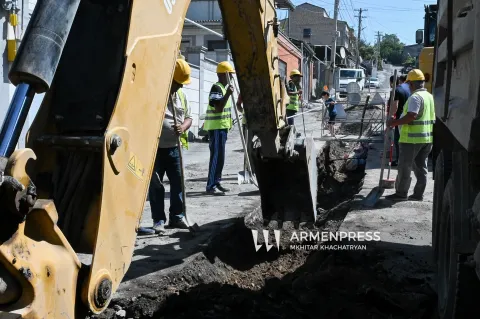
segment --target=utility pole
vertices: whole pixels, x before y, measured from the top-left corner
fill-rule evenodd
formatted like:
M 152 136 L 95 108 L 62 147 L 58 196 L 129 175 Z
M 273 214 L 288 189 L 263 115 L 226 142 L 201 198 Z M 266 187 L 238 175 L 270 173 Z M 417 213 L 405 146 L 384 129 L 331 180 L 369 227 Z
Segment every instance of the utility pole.
M 337 89 L 336 80 L 336 51 L 337 47 L 338 27 L 338 12 L 339 8 L 340 0 L 335 0 L 334 13 L 335 27 L 334 42 L 333 49 L 331 55 L 332 65 L 333 75 L 333 79 L 334 97 L 336 96 L 336 87 Z
M 356 43 L 357 58 L 356 59 L 356 67 L 358 70 L 359 66 L 360 60 L 359 43 L 361 38 L 362 24 L 362 18 L 367 18 L 363 16 L 362 17 L 362 13 L 368 11 L 368 9 L 364 9 L 360 8 L 359 10 L 354 10 L 359 12 L 358 19 L 359 17 L 358 28 L 358 35 Z M 355 17 L 357 17 L 356 15 Z
M 381 32 L 377 31 L 377 47 L 378 45 L 377 50 L 377 66 L 378 68 L 378 63 L 381 58 L 380 49 L 381 51 L 381 39 L 382 35 Z
M 372 66 L 372 77 L 376 77 L 377 76 L 377 72 L 379 61 L 379 59 L 381 59 L 380 51 L 381 45 L 380 47 L 381 41 L 381 36 L 382 36 L 381 32 L 378 31 L 377 34 L 377 43 L 375 51 L 374 63 Z

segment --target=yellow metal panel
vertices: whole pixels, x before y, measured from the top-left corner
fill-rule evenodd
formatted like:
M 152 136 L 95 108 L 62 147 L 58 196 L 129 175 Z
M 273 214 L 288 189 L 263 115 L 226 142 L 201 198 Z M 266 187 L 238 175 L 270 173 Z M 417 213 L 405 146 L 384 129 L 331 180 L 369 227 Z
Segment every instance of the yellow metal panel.
M 226 33 L 233 55 L 243 102 L 249 130 L 258 135 L 262 143 L 262 155 L 269 157 L 276 157 L 278 150 L 278 140 L 274 139 L 278 129 L 285 125 L 285 109 L 287 100 L 282 97 L 282 86 L 278 64 L 278 46 L 274 31 L 277 20 L 273 1 L 243 0 L 218 0 L 221 9 Z
M 124 76 L 117 102 L 106 133 L 106 142 L 113 132 L 119 132 L 118 128 L 126 128 L 129 138 L 115 153 L 124 152 L 123 158 L 127 158 L 125 166 L 117 168 L 109 158 L 108 145 L 104 150 L 103 189 L 100 215 L 90 276 L 84 287 L 82 298 L 92 311 L 98 313 L 106 307 L 97 307 L 94 302 L 94 296 L 101 278 L 111 280 L 113 292 L 117 289 L 131 262 L 138 225 L 142 214 L 154 162 L 169 92 L 182 31 L 184 18 L 190 1 L 137 0 L 132 3 L 131 23 L 126 53 L 127 57 Z M 135 171 L 131 172 L 133 159 Z
M 432 47 L 425 47 L 427 48 L 423 48 L 419 56 L 419 67 L 425 75 L 429 77 L 428 81 L 425 82 L 425 86 L 430 93 L 432 93 L 433 70 L 434 54 L 434 48 Z

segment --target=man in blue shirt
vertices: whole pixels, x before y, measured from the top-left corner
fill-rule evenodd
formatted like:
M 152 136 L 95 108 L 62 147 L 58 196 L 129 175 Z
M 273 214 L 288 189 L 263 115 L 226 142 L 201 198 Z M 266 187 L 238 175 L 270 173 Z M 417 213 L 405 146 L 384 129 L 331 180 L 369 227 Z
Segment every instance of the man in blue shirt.
M 330 97 L 330 93 L 326 91 L 323 91 L 321 95 L 321 96 L 328 111 L 329 120 L 328 123 L 328 128 L 332 136 L 335 137 L 335 121 L 337 114 L 335 107 L 335 101 L 331 98 Z
M 399 81 L 400 85 L 410 97 L 410 93 L 411 94 L 409 85 L 406 82 L 406 75 L 402 75 L 399 77 Z
M 392 114 L 395 114 L 395 119 L 399 119 L 402 115 L 405 104 L 410 96 L 410 89 L 407 83 L 405 83 L 406 77 L 402 75 L 398 80 L 398 86 L 396 86 L 394 98 Z M 393 160 L 391 166 L 398 166 L 399 154 L 399 147 L 400 131 L 398 126 L 396 126 L 394 132 L 395 157 L 394 162 Z M 390 87 L 393 87 L 394 76 L 390 76 Z M 405 84 L 408 88 L 408 90 L 405 90 Z M 390 104 L 390 98 L 388 102 Z M 402 80 L 404 81 L 402 84 Z

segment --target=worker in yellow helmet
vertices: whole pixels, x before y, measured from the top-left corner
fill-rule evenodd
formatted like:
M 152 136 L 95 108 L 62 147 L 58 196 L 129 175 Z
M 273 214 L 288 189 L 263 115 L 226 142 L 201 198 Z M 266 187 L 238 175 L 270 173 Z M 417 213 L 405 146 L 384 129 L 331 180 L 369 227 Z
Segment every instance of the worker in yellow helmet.
M 181 171 L 178 144 L 178 136 L 180 136 L 182 146 L 188 149 L 188 131 L 192 123 L 192 119 L 187 96 L 182 88 L 185 85 L 190 83 L 191 69 L 188 63 L 183 59 L 177 59 L 176 63 L 168 101 L 164 119 L 155 162 L 149 189 L 149 194 L 153 223 L 153 229 L 156 233 L 161 234 L 165 233 L 166 216 L 164 204 L 165 194 L 165 189 L 163 183 L 164 176 L 166 173 L 170 183 L 169 227 L 175 228 L 188 229 L 183 210 L 182 199 Z M 176 118 L 178 125 L 174 126 L 173 107 L 175 107 Z
M 298 112 L 300 104 L 300 100 L 302 95 L 301 79 L 303 76 L 296 68 L 290 72 L 290 80 L 287 86 L 287 93 L 290 98 L 290 100 L 286 108 L 286 114 L 288 125 L 294 125 L 294 120 L 293 116 Z
M 206 189 L 207 194 L 218 195 L 224 195 L 230 190 L 221 185 L 221 180 L 225 159 L 225 146 L 229 129 L 232 127 L 232 119 L 231 115 L 232 107 L 230 98 L 234 91 L 233 85 L 229 85 L 235 72 L 234 68 L 227 60 L 218 64 L 217 71 L 218 82 L 213 85 L 210 91 L 209 100 L 204 126 L 204 130 L 208 131 L 209 139 L 210 156 L 208 177 Z
M 425 77 L 422 71 L 418 69 L 414 69 L 408 73 L 406 81 L 412 93 L 404 105 L 401 118 L 397 119 L 392 118 L 387 121 L 387 125 L 391 127 L 400 126 L 399 153 L 398 172 L 395 185 L 396 191 L 395 193 L 386 197 L 387 199 L 397 201 L 409 200 L 422 201 L 424 192 L 427 184 L 428 164 L 428 157 L 432 149 L 433 143 L 433 127 L 435 120 L 435 115 L 434 98 L 425 87 Z M 411 180 L 411 175 L 412 169 L 417 180 L 412 195 L 408 196 Z

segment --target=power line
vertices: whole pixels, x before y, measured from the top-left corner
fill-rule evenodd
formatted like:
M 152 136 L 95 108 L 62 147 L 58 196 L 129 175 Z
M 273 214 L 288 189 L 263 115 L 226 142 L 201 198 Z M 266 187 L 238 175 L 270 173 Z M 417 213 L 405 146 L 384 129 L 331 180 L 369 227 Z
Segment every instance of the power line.
M 348 9 L 346 4 L 344 3 L 346 2 L 342 2 L 342 4 L 346 11 L 352 25 L 352 26 L 355 24 L 354 15 L 353 13 L 353 18 L 352 16 L 349 9 Z
M 399 38 L 405 40 L 407 42 L 411 41 L 409 40 L 405 38 L 404 38 L 395 32 L 394 32 L 390 29 L 386 27 L 386 26 L 375 20 L 371 20 L 387 30 L 389 30 L 389 31 L 393 33 L 391 34 L 396 34 Z

